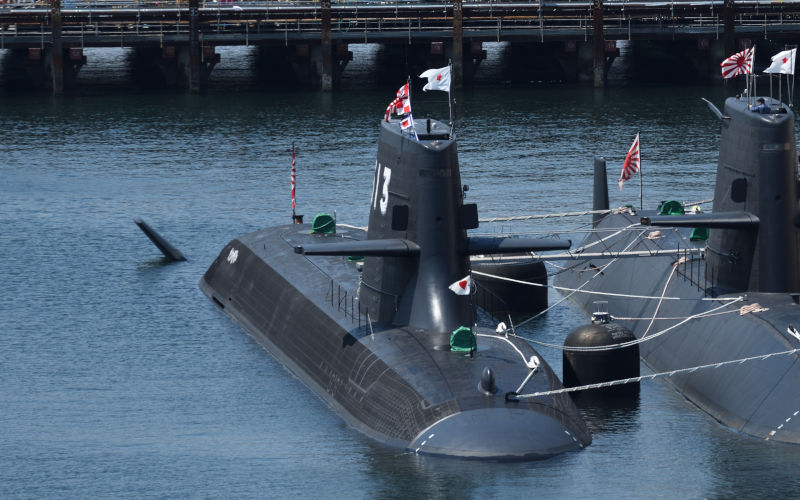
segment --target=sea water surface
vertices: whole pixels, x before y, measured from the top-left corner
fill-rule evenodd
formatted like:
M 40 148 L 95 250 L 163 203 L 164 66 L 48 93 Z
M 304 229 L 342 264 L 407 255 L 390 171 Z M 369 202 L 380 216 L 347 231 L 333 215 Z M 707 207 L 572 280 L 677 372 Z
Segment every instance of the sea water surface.
M 380 446 L 352 429 L 201 294 L 197 282 L 223 246 L 234 237 L 267 226 L 290 222 L 289 173 L 292 142 L 297 148 L 297 211 L 310 219 L 319 212 L 335 213 L 341 223 L 366 224 L 380 118 L 401 82 L 386 88 L 376 85 L 369 63 L 354 61 L 342 88 L 332 93 L 266 90 L 252 84 L 239 63 L 250 55 L 243 49 L 227 49 L 206 94 L 134 90 L 118 83 L 126 72 L 118 51 L 88 51 L 79 92 L 56 98 L 45 92 L 0 91 L 0 249 L 0 460 L 0 498 L 664 498 L 797 497 L 800 485 L 800 448 L 751 438 L 726 429 L 661 382 L 643 382 L 638 403 L 621 408 L 583 408 L 594 442 L 587 449 L 541 461 L 501 463 L 425 457 Z M 638 179 L 618 191 L 613 182 L 636 132 L 641 132 L 644 204 L 652 208 L 661 200 L 697 201 L 712 197 L 720 124 L 699 98 L 706 97 L 721 107 L 735 86 L 643 86 L 628 82 L 622 74 L 607 89 L 537 82 L 516 86 L 488 79 L 473 89 L 455 92 L 462 181 L 470 186 L 467 200 L 478 204 L 480 217 L 556 213 L 591 209 L 593 156 L 608 158 L 612 206 L 639 203 Z M 587 319 L 565 302 L 519 330 L 530 338 L 558 344 Z M 169 264 L 133 223 L 133 217 L 142 217 L 189 257 L 187 262 Z M 487 224 L 481 231 L 529 231 L 579 228 L 587 219 L 549 219 L 532 224 Z M 444 93 L 421 93 L 418 80 L 413 95 L 415 117 L 448 117 Z M 560 375 L 561 352 L 540 349 Z

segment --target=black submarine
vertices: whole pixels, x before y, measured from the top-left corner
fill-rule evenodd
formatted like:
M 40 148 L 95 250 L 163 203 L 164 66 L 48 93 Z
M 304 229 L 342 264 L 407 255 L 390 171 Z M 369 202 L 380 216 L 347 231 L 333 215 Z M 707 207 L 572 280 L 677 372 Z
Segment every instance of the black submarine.
M 398 119 L 381 121 L 372 198 L 366 235 L 349 227 L 329 230 L 333 220 L 263 229 L 234 239 L 224 248 L 199 282 L 203 292 L 354 428 L 381 443 L 420 454 L 482 459 L 515 460 L 536 459 L 583 448 L 591 443 L 590 433 L 568 394 L 559 394 L 526 400 L 513 397 L 522 391 L 547 391 L 563 387 L 556 374 L 528 343 L 499 329 L 478 328 L 475 301 L 471 291 L 470 256 L 565 249 L 571 242 L 545 239 L 469 237 L 466 230 L 478 227 L 477 205 L 464 203 L 455 139 L 449 126 L 435 120 L 416 120 L 411 132 L 402 130 Z
M 594 218 L 594 230 L 573 253 L 578 258 L 555 276 L 554 283 L 577 305 L 589 314 L 596 300 L 608 301 L 608 313 L 633 331 L 638 340 L 641 360 L 663 379 L 687 399 L 721 423 L 745 434 L 772 441 L 800 443 L 800 331 L 800 239 L 798 203 L 798 160 L 794 130 L 794 112 L 785 105 L 771 99 L 767 113 L 752 112 L 754 97 L 727 98 L 723 111 L 708 103 L 723 124 L 712 213 L 698 213 L 671 199 L 661 203 L 658 210 L 638 211 L 629 206 Z M 608 195 L 604 161 L 595 161 L 594 209 L 608 210 Z M 580 258 L 582 252 L 604 255 Z

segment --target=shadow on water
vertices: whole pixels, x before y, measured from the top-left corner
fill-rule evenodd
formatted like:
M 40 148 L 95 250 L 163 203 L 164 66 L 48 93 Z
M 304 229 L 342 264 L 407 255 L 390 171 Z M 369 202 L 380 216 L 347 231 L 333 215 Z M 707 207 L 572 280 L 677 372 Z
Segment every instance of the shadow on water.
M 638 425 L 640 410 L 640 396 L 637 390 L 636 394 L 622 397 L 618 396 L 605 397 L 601 394 L 586 393 L 573 396 L 573 400 L 584 418 L 592 435 L 625 432 L 635 432 Z
M 369 469 L 368 473 L 374 483 L 374 498 L 489 498 L 503 496 L 507 487 L 519 483 L 526 475 L 535 475 L 554 476 L 555 472 L 573 461 L 580 452 L 569 453 L 541 460 L 527 461 L 486 461 L 419 455 L 409 452 L 399 453 L 390 453 L 385 450 L 373 449 L 368 458 Z
M 150 271 L 155 269 L 159 269 L 166 268 L 173 265 L 181 264 L 181 261 L 175 261 L 166 257 L 160 257 L 141 262 L 139 262 L 136 266 L 137 271 Z

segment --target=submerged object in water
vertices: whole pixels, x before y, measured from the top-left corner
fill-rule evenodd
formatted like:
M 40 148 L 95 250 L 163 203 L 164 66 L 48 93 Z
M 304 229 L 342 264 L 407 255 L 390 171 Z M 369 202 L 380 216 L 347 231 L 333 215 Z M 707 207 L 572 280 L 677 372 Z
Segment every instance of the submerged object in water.
M 653 371 L 670 375 L 664 378 L 677 391 L 726 426 L 763 439 L 800 443 L 800 351 L 800 335 L 794 327 L 800 310 L 800 231 L 797 226 L 798 198 L 797 152 L 794 131 L 794 115 L 782 104 L 773 105 L 770 114 L 751 113 L 746 98 L 728 98 L 721 114 L 722 132 L 712 214 L 686 213 L 676 207 L 662 207 L 673 216 L 650 211 L 619 210 L 595 221 L 594 230 L 574 253 L 602 243 L 608 256 L 580 259 L 555 276 L 555 283 L 567 290 L 580 288 L 593 294 L 573 293 L 569 298 L 589 314 L 597 294 L 606 294 L 610 314 L 622 318 L 638 338 L 641 358 Z M 650 251 L 654 256 L 623 259 L 613 255 L 633 251 Z
M 185 261 L 186 259 L 184 255 L 144 221 L 140 218 L 136 217 L 134 221 L 136 224 L 162 253 L 163 253 L 166 258 L 172 261 Z
M 446 125 L 429 119 L 426 134 L 418 136 L 402 131 L 398 121 L 382 121 L 367 235 L 347 228 L 317 233 L 307 224 L 294 224 L 257 231 L 235 239 L 226 246 L 199 282 L 203 292 L 347 421 L 354 428 L 384 444 L 424 454 L 493 459 L 533 459 L 584 448 L 592 439 L 569 396 L 561 393 L 524 402 L 507 396 L 523 390 L 549 390 L 563 387 L 554 373 L 525 340 L 478 327 L 469 260 L 471 255 L 569 248 L 569 241 L 467 237 L 467 229 L 478 227 L 477 206 L 463 203 L 456 146 Z

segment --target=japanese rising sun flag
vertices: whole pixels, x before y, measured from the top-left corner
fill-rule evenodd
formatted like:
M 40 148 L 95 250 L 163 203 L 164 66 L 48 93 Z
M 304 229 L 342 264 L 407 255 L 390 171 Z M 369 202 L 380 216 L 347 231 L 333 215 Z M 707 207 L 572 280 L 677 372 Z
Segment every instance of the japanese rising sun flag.
M 633 174 L 634 174 L 640 170 L 640 159 L 639 136 L 638 132 L 628 152 L 624 162 L 620 178 L 618 179 L 619 190 L 622 190 L 623 183 L 631 178 Z
M 721 64 L 721 72 L 723 78 L 730 78 L 742 74 L 752 74 L 755 47 L 754 46 L 733 55 L 726 59 Z
M 780 52 L 772 57 L 772 64 L 762 72 L 766 73 L 794 74 L 794 69 L 796 53 L 797 48 Z
M 455 282 L 448 287 L 452 291 L 458 295 L 470 295 L 473 285 L 471 275 L 468 275 L 462 279 Z

